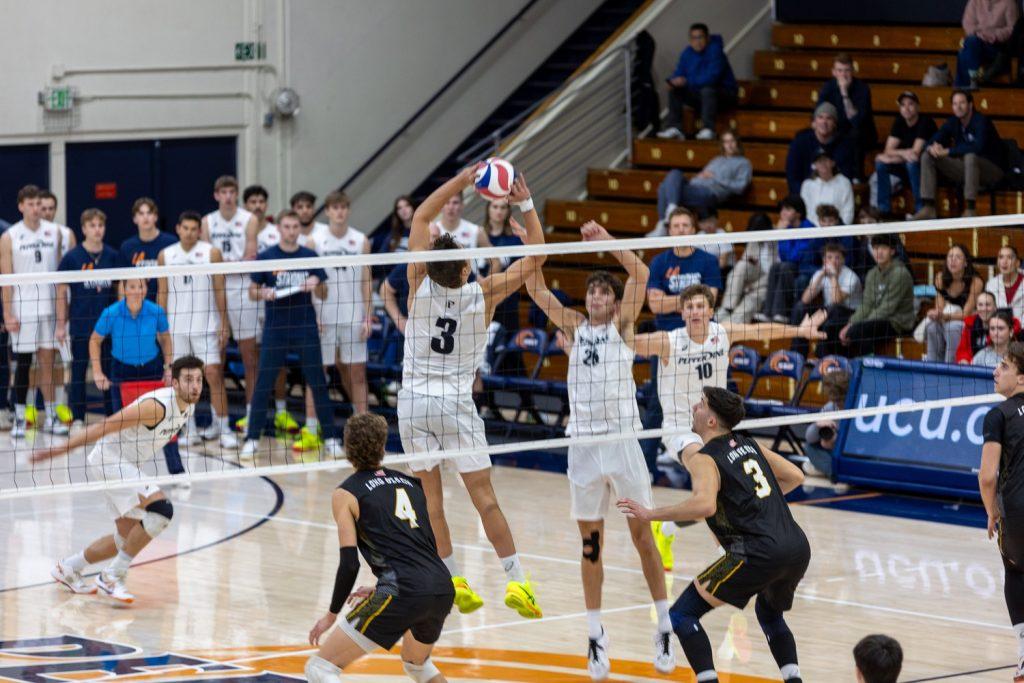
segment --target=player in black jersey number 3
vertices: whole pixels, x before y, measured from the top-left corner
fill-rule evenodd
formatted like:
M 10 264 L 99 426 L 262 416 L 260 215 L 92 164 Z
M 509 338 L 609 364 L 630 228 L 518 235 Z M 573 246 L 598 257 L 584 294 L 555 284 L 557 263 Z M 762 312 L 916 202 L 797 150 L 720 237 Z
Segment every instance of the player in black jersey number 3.
M 980 491 L 988 516 L 988 538 L 996 535 L 1004 566 L 1004 596 L 1018 644 L 1018 666 L 1013 680 L 1018 683 L 1024 682 L 1024 343 L 1010 343 L 1006 356 L 1000 360 L 993 373 L 995 391 L 1007 399 L 989 411 L 983 423 L 983 445 L 979 481 Z
M 310 644 L 318 646 L 321 636 L 334 624 L 346 598 L 354 607 L 323 642 L 318 653 L 308 660 L 304 669 L 309 683 L 340 683 L 341 669 L 378 647 L 387 650 L 402 639 L 401 656 L 406 673 L 417 683 L 440 683 L 446 680 L 429 658 L 453 604 L 455 592 L 450 573 L 439 558 L 420 481 L 404 473 L 382 467 L 387 431 L 386 421 L 376 414 L 359 414 L 349 419 L 344 428 L 344 445 L 347 456 L 356 471 L 333 492 L 332 507 L 339 535 L 340 557 L 330 609 L 315 625 L 309 635 Z M 356 546 L 377 579 L 376 587 L 352 589 L 360 568 Z
M 693 408 L 693 430 L 705 445 L 687 464 L 693 483 L 693 496 L 681 504 L 650 510 L 627 498 L 618 502 L 621 512 L 644 521 L 684 521 L 704 519 L 726 553 L 701 573 L 676 601 L 670 611 L 671 623 L 699 683 L 717 682 L 710 641 L 698 620 L 712 609 L 727 603 L 741 609 L 756 595 L 755 613 L 786 683 L 802 683 L 794 638 L 782 615 L 791 608 L 796 589 L 810 562 L 810 548 L 805 535 L 793 518 L 784 495 L 803 483 L 803 472 L 776 453 L 731 430 L 744 418 L 743 401 L 736 393 L 707 385 Z

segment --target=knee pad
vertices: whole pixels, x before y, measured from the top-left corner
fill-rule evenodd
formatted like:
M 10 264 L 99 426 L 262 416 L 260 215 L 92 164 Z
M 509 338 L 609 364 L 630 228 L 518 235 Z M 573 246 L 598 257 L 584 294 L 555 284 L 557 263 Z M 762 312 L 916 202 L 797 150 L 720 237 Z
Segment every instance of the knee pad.
M 403 660 L 403 667 L 406 673 L 411 679 L 417 683 L 427 683 L 441 673 L 439 669 L 435 666 L 429 657 L 421 664 L 417 665 Z
M 339 667 L 317 655 L 313 655 L 307 660 L 304 670 L 308 683 L 338 683 L 341 681 L 340 676 L 341 671 Z
M 584 558 L 595 564 L 599 561 L 600 555 L 600 532 L 595 530 L 591 532 L 589 538 L 582 539 L 583 550 L 582 555 Z
M 775 636 L 789 631 L 789 628 L 784 619 L 783 613 L 770 606 L 767 601 L 762 595 L 758 595 L 755 604 L 755 612 L 759 625 L 769 641 Z
M 713 608 L 699 593 L 692 582 L 671 607 L 669 614 L 674 632 L 682 638 L 700 630 L 699 620 Z
M 173 516 L 173 506 L 169 500 L 163 499 L 152 502 L 146 506 L 141 522 L 144 530 L 150 538 L 154 538 L 164 531 L 170 523 Z

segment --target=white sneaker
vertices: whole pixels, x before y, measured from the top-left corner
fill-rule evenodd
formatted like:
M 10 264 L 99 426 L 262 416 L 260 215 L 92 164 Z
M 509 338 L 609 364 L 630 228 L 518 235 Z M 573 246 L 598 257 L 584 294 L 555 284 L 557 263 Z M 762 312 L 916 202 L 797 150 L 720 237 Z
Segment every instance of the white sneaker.
M 255 440 L 246 440 L 239 454 L 239 462 L 243 464 L 253 464 L 259 448 L 259 442 Z
M 695 136 L 697 140 L 713 140 L 715 136 L 713 130 L 709 128 L 702 128 Z
M 43 426 L 43 431 L 56 436 L 65 436 L 69 434 L 69 429 L 67 425 L 60 421 L 47 417 Z
M 596 639 L 590 638 L 588 644 L 587 667 L 592 680 L 597 681 L 601 681 L 608 678 L 610 671 L 610 663 L 607 651 L 609 643 L 609 639 L 606 632 L 602 628 L 602 634 L 600 638 Z
M 95 584 L 98 590 L 98 594 L 125 605 L 133 604 L 134 600 L 134 595 L 127 590 L 124 582 L 125 576 L 111 576 L 106 574 L 106 572 L 102 572 L 95 578 Z
M 199 431 L 199 436 L 204 440 L 210 440 L 217 439 L 220 435 L 220 427 L 212 422 L 209 426 Z
M 335 438 L 325 439 L 323 447 L 323 451 L 325 455 L 333 459 L 342 459 L 345 457 L 342 445 L 339 439 Z
M 222 432 L 219 436 L 219 443 L 221 448 L 234 450 L 239 448 L 239 443 L 237 437 L 233 434 L 229 432 Z
M 654 635 L 653 639 L 655 650 L 654 659 L 653 663 L 655 668 L 659 673 L 666 674 L 672 673 L 676 667 L 676 661 L 672 639 L 674 634 L 670 632 L 663 633 L 659 632 Z
M 58 560 L 54 568 L 51 569 L 51 576 L 73 593 L 78 594 L 94 594 L 97 590 L 96 586 L 88 584 L 82 577 L 80 572 L 73 571 L 63 566 L 62 562 Z
M 656 224 L 655 228 L 646 234 L 646 237 L 655 237 L 666 236 L 668 233 L 666 224 L 664 220 L 659 220 Z
M 682 131 L 675 127 L 670 127 L 657 133 L 657 137 L 661 139 L 672 139 L 685 140 L 685 136 Z
M 179 440 L 181 445 L 188 447 L 201 445 L 203 441 L 197 430 L 187 427 L 182 433 Z
M 14 413 L 9 409 L 0 410 L 0 430 L 10 430 L 14 423 Z
M 10 437 L 15 440 L 24 439 L 26 434 L 26 424 L 24 420 L 18 420 L 16 419 L 10 431 Z

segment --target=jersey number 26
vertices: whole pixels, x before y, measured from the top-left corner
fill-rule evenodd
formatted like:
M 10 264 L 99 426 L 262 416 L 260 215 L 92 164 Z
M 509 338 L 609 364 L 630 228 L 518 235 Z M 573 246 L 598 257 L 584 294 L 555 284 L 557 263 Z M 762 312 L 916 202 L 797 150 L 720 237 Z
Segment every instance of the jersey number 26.
M 410 499 L 407 491 L 403 488 L 397 488 L 395 491 L 395 515 L 398 519 L 403 520 L 408 522 L 411 528 L 418 528 L 417 516 Z

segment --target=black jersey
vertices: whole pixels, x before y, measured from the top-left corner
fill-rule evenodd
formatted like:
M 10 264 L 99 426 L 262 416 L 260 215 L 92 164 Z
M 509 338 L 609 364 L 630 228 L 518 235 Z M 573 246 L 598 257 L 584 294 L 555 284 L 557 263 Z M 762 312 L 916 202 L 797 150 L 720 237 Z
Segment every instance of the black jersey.
M 983 441 L 999 443 L 1002 448 L 999 466 L 997 490 L 1001 512 L 1003 517 L 1024 515 L 1024 394 L 1015 394 L 990 410 L 986 416 L 983 425 Z
M 734 432 L 712 439 L 700 451 L 714 460 L 720 476 L 720 489 L 718 493 L 716 514 L 707 523 L 726 551 L 744 560 L 784 561 L 794 553 L 803 552 L 807 545 L 806 537 L 794 519 L 780 487 L 758 443 Z
M 452 591 L 451 575 L 439 557 L 428 514 L 426 499 L 419 480 L 402 472 L 383 468 L 377 470 L 355 472 L 339 486 L 357 498 L 360 518 L 356 521 L 358 549 L 378 580 L 377 590 L 398 595 L 439 595 Z

